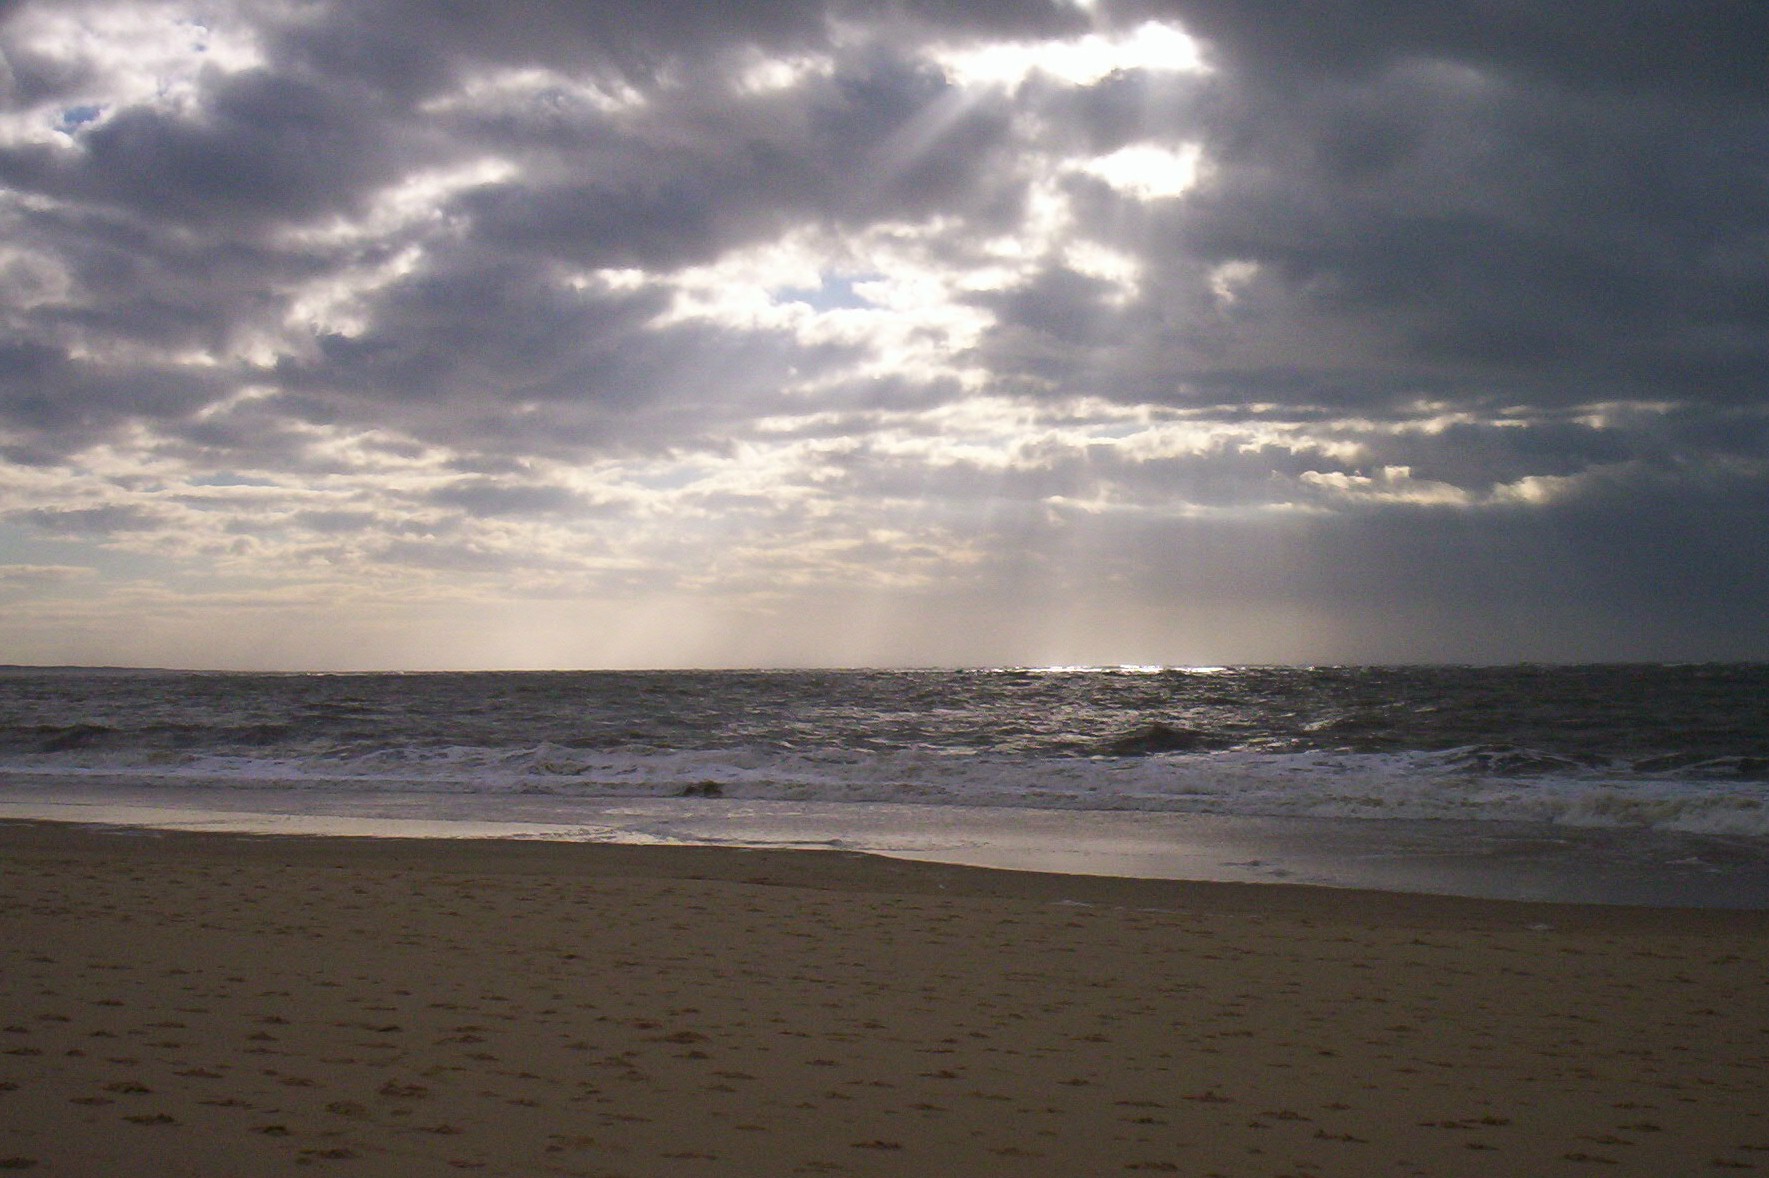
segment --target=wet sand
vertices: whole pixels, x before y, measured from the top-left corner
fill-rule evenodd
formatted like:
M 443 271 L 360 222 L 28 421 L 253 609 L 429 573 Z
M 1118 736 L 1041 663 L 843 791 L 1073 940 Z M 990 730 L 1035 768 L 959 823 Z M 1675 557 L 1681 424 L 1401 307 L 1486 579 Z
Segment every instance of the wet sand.
M 1328 889 L 1008 873 L 843 853 L 478 841 L 301 838 L 114 831 L 18 822 L 0 825 L 0 1169 L 47 1175 L 683 1175 L 1433 1175 L 1680 1174 L 1769 1169 L 1769 913 L 1528 904 Z

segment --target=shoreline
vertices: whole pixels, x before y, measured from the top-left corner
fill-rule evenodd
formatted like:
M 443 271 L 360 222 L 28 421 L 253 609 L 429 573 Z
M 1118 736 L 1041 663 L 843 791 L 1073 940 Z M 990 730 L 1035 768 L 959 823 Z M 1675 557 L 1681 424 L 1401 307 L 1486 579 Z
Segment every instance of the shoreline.
M 1164 811 L 1047 809 L 896 803 L 826 802 L 675 797 L 557 798 L 548 796 L 390 795 L 375 792 L 261 796 L 193 787 L 148 790 L 88 785 L 40 792 L 0 788 L 0 821 L 37 821 L 88 826 L 301 837 L 556 842 L 603 845 L 716 846 L 758 849 L 841 849 L 908 860 L 1061 875 L 1302 885 L 1366 891 L 1573 903 L 1769 911 L 1769 849 L 1721 836 L 1638 829 L 1508 822 L 1237 815 Z
M 1316 915 L 1324 908 L 1383 920 L 1459 921 L 1503 927 L 1550 916 L 1582 928 L 1606 928 L 1608 916 L 1622 926 L 1684 931 L 1697 927 L 1769 932 L 1769 910 L 1498 897 L 1341 886 L 1274 879 L 1238 880 L 1113 875 L 943 861 L 848 848 L 608 842 L 486 835 L 454 837 L 189 829 L 0 817 L 0 852 L 162 864 L 224 864 L 263 857 L 294 868 L 406 870 L 722 883 L 796 887 L 837 892 L 875 893 L 1115 907 L 1140 911 L 1208 911 L 1234 915 Z
M 884 858 L 850 851 L 207 834 L 0 822 L 5 1027 L 0 1029 L 0 1164 L 46 1175 L 488 1174 L 642 1178 L 655 1174 L 1086 1175 L 1125 1172 L 1254 1175 L 1676 1174 L 1706 1168 L 1769 1169 L 1769 1116 L 1759 1099 L 1769 1072 L 1769 913 L 1519 902 L 1294 886 L 1045 875 Z

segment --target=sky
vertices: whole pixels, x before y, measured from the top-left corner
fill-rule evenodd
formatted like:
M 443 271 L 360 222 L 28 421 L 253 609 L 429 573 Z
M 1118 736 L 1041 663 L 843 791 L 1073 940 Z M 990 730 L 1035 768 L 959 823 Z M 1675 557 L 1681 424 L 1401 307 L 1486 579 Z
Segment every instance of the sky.
M 278 669 L 1603 661 L 1769 659 L 1769 6 L 1752 0 L 725 0 L 512 0 L 483 6 L 435 0 L 0 0 L 0 662 Z

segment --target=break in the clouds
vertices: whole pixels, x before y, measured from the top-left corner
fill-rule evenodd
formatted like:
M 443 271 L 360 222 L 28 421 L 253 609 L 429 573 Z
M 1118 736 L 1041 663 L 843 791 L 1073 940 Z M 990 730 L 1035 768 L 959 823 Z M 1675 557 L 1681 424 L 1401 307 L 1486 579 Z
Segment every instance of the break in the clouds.
M 346 666 L 1683 658 L 1769 657 L 1769 8 L 1726 0 L 1559 3 L 1219 0 L 593 2 L 534 0 L 479 8 L 414 0 L 24 1 L 0 14 L 0 661 Z

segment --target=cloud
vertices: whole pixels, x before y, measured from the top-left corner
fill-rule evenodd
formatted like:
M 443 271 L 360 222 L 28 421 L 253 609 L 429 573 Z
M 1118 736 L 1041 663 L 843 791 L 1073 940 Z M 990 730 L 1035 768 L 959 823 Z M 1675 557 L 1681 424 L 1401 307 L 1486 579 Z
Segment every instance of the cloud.
M 151 512 L 129 505 L 106 505 L 92 508 L 38 509 L 17 513 L 13 518 L 45 531 L 58 534 L 107 536 L 117 533 L 150 530 L 162 522 Z
M 1764 377 L 1762 270 L 1748 263 L 1769 196 L 1759 178 L 1769 88 L 1739 68 L 1734 36 L 1765 33 L 1764 19 L 1735 5 L 1649 6 L 1636 22 L 1578 4 L 1535 15 L 1440 3 L 1396 12 L 1381 36 L 1349 32 L 1370 22 L 1339 4 L 1289 8 L 1247 4 L 1182 8 L 1183 18 L 1211 46 L 1219 83 L 1206 134 L 1207 180 L 1158 230 L 1166 241 L 1216 264 L 1250 267 L 1231 320 L 1214 340 L 1230 365 L 1284 337 L 1331 363 L 1384 381 L 1542 403 L 1672 395 L 1718 402 L 1752 400 Z M 1354 394 L 1332 372 L 1320 384 L 1334 403 Z
M 870 658 L 927 663 L 994 614 L 995 657 L 1014 660 L 1012 634 L 1066 658 L 1447 657 L 1758 651 L 1769 479 L 1769 86 L 1756 59 L 1769 17 L 1748 4 L 1563 4 L 1540 10 L 1478 1 L 1293 5 L 1265 0 L 750 1 L 722 6 L 525 0 L 494 13 L 408 1 L 26 2 L 0 7 L 0 534 L 17 568 L 94 568 L 81 600 L 197 601 L 192 585 L 223 576 L 241 601 L 335 601 L 373 612 L 397 584 L 408 620 L 551 601 L 597 602 L 645 633 L 716 635 L 730 617 L 748 618 L 744 652 L 842 650 L 842 611 L 869 610 Z M 42 577 L 42 623 L 77 628 Z
M 490 480 L 468 480 L 441 487 L 430 493 L 430 500 L 440 505 L 460 508 L 475 516 L 542 515 L 583 508 L 586 504 L 580 495 L 566 488 L 555 486 L 499 482 Z
M 95 570 L 80 566 L 17 564 L 0 565 L 0 590 L 40 590 L 46 587 L 57 587 L 92 576 Z

